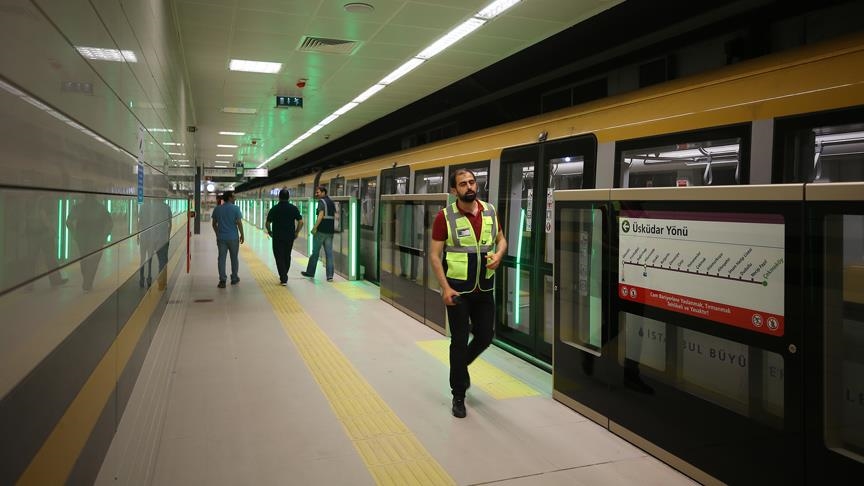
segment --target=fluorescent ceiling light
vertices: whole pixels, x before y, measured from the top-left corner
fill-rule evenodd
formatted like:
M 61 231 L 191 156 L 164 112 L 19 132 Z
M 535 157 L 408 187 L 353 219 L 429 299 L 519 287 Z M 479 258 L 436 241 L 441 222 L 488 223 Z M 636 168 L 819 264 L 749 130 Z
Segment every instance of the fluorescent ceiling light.
M 182 144 L 181 143 L 173 142 L 163 142 L 163 145 L 170 146 L 182 146 Z
M 187 154 L 183 153 L 170 152 L 167 154 L 171 155 L 178 156 L 184 156 Z
M 217 144 L 217 147 L 222 148 L 238 148 L 238 145 L 228 144 Z
M 178 160 L 173 160 L 173 162 L 181 163 L 182 162 L 188 163 L 190 161 L 187 159 L 182 159 Z
M 486 20 L 491 19 L 502 13 L 520 1 L 521 0 L 497 0 L 476 14 L 475 17 Z
M 179 165 L 179 167 L 190 167 L 190 166 L 186 164 L 183 164 Z
M 161 128 L 149 128 L 148 131 L 156 133 L 173 133 L 173 129 Z
M 256 114 L 258 109 L 251 108 L 229 107 L 223 107 L 221 111 L 225 113 L 240 114 Z
M 415 57 L 426 60 L 432 57 L 458 41 L 478 28 L 483 25 L 486 21 L 478 18 L 471 18 L 461 24 L 446 34 L 431 45 L 422 51 Z
M 330 115 L 326 118 L 317 124 L 322 127 L 325 126 L 333 121 L 339 117 L 340 116 L 334 113 Z
M 222 135 L 229 135 L 244 136 L 247 134 L 244 132 L 240 132 L 224 131 L 220 131 L 219 134 Z
M 382 84 L 376 84 L 369 88 L 358 96 L 352 101 L 359 104 L 363 102 L 375 94 L 386 86 Z
M 136 63 L 137 59 L 133 51 L 126 50 L 122 50 L 90 47 L 76 46 L 76 50 L 84 57 L 91 60 L 103 61 L 120 62 Z
M 231 154 L 217 154 L 214 156 L 219 157 L 233 157 L 233 155 Z
M 355 107 L 359 105 L 359 103 L 353 102 L 353 101 L 348 103 L 335 112 L 333 113 L 340 116 L 346 113 Z
M 229 63 L 229 69 L 232 71 L 237 71 L 261 73 L 278 73 L 281 69 L 283 63 L 257 61 L 233 59 L 231 59 Z
M 415 57 L 408 61 L 381 80 L 378 84 L 387 85 L 397 80 L 423 63 L 425 59 Z

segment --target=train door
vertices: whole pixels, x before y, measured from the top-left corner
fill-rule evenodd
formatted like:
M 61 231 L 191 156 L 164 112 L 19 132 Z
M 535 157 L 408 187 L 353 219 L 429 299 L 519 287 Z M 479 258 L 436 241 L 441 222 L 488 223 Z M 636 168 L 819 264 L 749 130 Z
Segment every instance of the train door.
M 408 188 L 410 177 L 410 168 L 407 166 L 389 168 L 381 171 L 380 178 L 380 187 L 378 193 L 379 207 L 380 207 L 380 195 L 405 194 L 408 192 Z M 410 238 L 410 225 L 402 225 L 398 225 L 407 233 L 403 235 L 399 235 L 399 241 L 408 241 Z M 376 268 L 375 283 L 380 282 L 380 272 L 381 256 L 379 250 L 376 255 L 378 264 Z M 379 210 L 375 212 L 379 219 L 377 232 L 386 226 L 391 224 L 395 225 L 396 221 L 380 222 L 381 214 Z M 407 216 L 393 212 L 387 216 L 394 219 Z M 379 233 L 375 233 L 377 236 L 378 247 L 380 244 L 381 238 Z
M 377 188 L 378 180 L 375 176 L 361 179 L 359 187 L 360 201 L 360 253 L 359 257 L 360 273 L 364 279 L 377 284 L 378 280 L 378 258 L 376 225 L 377 213 Z
M 805 401 L 807 483 L 820 483 L 829 473 L 833 477 L 860 477 L 864 469 L 864 107 L 776 119 L 775 124 L 773 182 L 806 182 L 807 209 L 806 298 L 805 358 L 806 370 Z
M 592 136 L 583 136 L 507 149 L 502 153 L 500 169 L 500 186 L 497 204 L 498 216 L 508 242 L 508 250 L 497 276 L 496 297 L 498 312 L 496 323 L 496 336 L 499 342 L 511 346 L 546 365 L 551 363 L 554 332 L 553 298 L 554 228 L 552 192 L 556 189 L 580 189 L 593 187 L 596 162 L 596 139 Z

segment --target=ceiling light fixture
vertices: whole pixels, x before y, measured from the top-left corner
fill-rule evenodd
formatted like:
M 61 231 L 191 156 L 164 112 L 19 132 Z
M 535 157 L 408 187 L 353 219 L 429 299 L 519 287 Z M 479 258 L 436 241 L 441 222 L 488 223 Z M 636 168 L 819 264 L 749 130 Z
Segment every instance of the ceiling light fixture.
M 217 154 L 214 156 L 219 157 L 233 157 L 233 155 L 231 154 Z
M 220 148 L 238 148 L 238 145 L 228 144 L 217 144 L 217 147 Z
M 252 108 L 229 107 L 224 107 L 220 110 L 224 113 L 237 114 L 256 114 L 258 109 Z
M 243 132 L 223 131 L 218 132 L 220 135 L 237 136 L 245 136 L 246 134 L 247 133 Z
M 233 71 L 248 72 L 274 74 L 280 72 L 283 63 L 246 60 L 235 59 L 231 59 L 229 63 L 229 70 Z
M 137 58 L 133 51 L 93 47 L 75 46 L 76 50 L 84 57 L 87 59 L 101 61 L 137 63 Z

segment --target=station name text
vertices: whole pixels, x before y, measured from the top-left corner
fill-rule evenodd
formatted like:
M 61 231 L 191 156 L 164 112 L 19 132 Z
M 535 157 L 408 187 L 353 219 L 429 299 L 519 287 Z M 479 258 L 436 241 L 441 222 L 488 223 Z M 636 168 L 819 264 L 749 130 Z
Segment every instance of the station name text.
M 679 236 L 688 237 L 688 226 L 668 225 L 647 224 L 631 221 L 631 231 L 635 234 L 645 234 L 663 236 Z

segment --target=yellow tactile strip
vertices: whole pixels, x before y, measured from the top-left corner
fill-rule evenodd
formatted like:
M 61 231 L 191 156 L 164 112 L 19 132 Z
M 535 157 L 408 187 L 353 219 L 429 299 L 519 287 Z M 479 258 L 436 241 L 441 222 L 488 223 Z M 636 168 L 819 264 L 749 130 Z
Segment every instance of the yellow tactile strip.
M 250 249 L 243 247 L 241 253 L 249 270 L 273 307 L 285 331 L 295 344 L 301 356 L 325 395 L 377 484 L 382 485 L 454 485 L 454 481 L 359 373 L 330 339 L 307 314 L 290 292 L 276 283 L 273 274 Z
M 540 393 L 526 384 L 504 372 L 479 357 L 469 366 L 472 387 L 477 387 L 496 399 L 503 399 L 516 398 L 541 395 Z M 437 340 L 420 341 L 416 344 L 422 349 L 449 366 L 449 340 L 445 339 L 435 339 Z

